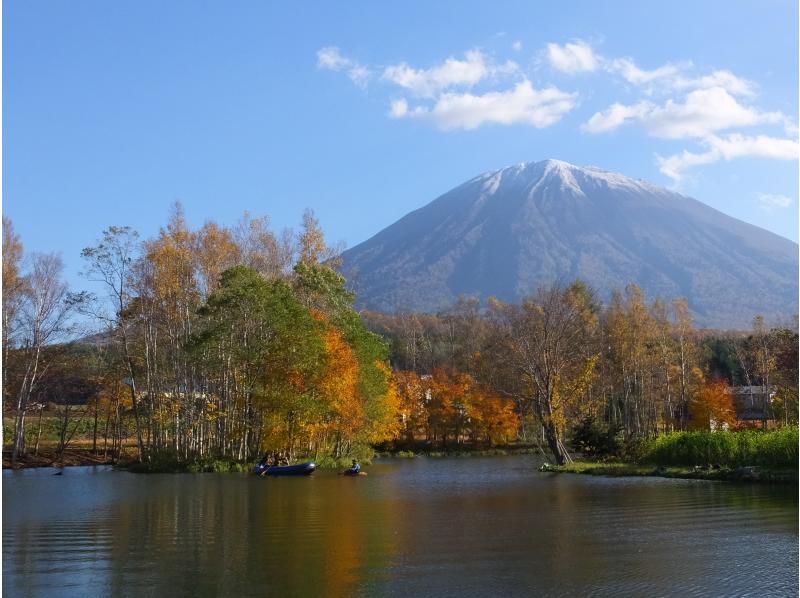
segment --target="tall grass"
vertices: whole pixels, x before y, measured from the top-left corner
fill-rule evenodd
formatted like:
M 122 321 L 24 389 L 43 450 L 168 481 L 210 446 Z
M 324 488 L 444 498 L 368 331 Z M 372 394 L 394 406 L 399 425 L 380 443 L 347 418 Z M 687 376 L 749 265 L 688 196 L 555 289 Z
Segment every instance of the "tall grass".
M 642 461 L 662 465 L 715 465 L 731 467 L 749 466 L 784 467 L 798 468 L 798 427 L 789 427 L 770 431 L 747 430 L 732 432 L 677 432 L 658 437 L 648 443 L 642 454 Z

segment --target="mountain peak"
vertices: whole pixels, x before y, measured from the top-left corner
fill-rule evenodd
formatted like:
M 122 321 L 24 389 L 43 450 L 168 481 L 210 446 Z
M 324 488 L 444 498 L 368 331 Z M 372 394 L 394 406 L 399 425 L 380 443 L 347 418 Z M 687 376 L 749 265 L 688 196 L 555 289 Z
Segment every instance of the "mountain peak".
M 448 192 L 343 254 L 343 273 L 358 280 L 359 304 L 373 309 L 434 311 L 447 307 L 461 294 L 485 298 L 492 296 L 515 303 L 541 286 L 580 278 L 597 289 L 603 299 L 632 282 L 638 284 L 650 298 L 686 297 L 698 323 L 707 326 L 747 326 L 757 312 L 770 317 L 797 312 L 797 245 L 788 240 L 728 216 L 697 201 L 640 180 L 592 166 L 577 166 L 558 159 L 525 162 L 479 175 Z
M 662 193 L 667 191 L 646 181 L 629 177 L 593 166 L 578 166 L 562 160 L 549 158 L 544 160 L 523 162 L 507 167 L 484 173 L 477 178 L 483 182 L 483 189 L 489 196 L 499 192 L 501 185 L 526 186 L 530 194 L 552 188 L 553 193 L 564 192 L 577 197 L 585 197 L 600 189 L 613 189 L 617 192 L 632 193 Z

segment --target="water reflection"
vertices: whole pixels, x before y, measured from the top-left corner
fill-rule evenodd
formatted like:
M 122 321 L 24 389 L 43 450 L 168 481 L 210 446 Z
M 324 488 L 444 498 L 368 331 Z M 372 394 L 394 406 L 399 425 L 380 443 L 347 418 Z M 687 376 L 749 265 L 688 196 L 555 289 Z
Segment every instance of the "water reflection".
M 70 470 L 62 476 L 6 471 L 3 480 L 3 590 L 6 595 L 193 595 L 343 596 L 356 595 L 726 595 L 794 595 L 797 591 L 797 495 L 790 489 L 654 479 L 621 479 L 539 475 L 532 459 L 419 460 L 372 466 L 370 477 L 353 479 L 322 473 L 309 478 L 263 479 L 240 475 L 135 475 L 126 473 Z

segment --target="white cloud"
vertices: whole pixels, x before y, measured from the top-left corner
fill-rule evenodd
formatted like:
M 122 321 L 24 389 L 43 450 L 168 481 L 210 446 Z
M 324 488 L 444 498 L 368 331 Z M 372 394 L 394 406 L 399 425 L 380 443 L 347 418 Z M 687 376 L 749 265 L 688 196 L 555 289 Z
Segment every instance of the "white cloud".
M 395 118 L 412 117 L 430 121 L 443 130 L 460 129 L 472 130 L 488 123 L 502 124 L 506 125 L 523 124 L 541 128 L 554 124 L 575 106 L 576 94 L 564 92 L 553 87 L 537 90 L 526 80 L 519 83 L 513 88 L 506 91 L 489 92 L 482 95 L 448 92 L 440 95 L 432 108 L 420 107 L 409 110 L 407 103 L 403 99 L 392 103 L 390 114 Z
M 591 133 L 600 133 L 612 130 L 622 125 L 627 121 L 640 120 L 647 116 L 656 106 L 649 102 L 641 102 L 630 106 L 617 103 L 613 104 L 605 111 L 596 113 L 585 123 L 581 127 L 583 131 Z
M 755 95 L 755 85 L 749 80 L 739 77 L 727 70 L 717 70 L 707 75 L 696 77 L 687 76 L 683 74 L 693 66 L 691 61 L 675 63 L 669 62 L 651 70 L 640 68 L 631 57 L 608 59 L 596 53 L 587 42 L 579 40 L 563 45 L 548 43 L 545 54 L 550 64 L 558 70 L 569 73 L 584 71 L 593 71 L 601 68 L 605 71 L 620 76 L 629 83 L 641 88 L 649 95 L 656 90 L 665 91 L 689 91 L 699 89 L 721 88 L 734 95 L 750 97 Z
M 632 105 L 614 104 L 605 111 L 595 113 L 583 126 L 583 130 L 590 133 L 596 133 L 610 131 L 628 122 L 638 121 L 653 137 L 673 139 L 688 138 L 704 138 L 716 132 L 737 127 L 743 127 L 769 123 L 780 123 L 786 119 L 780 112 L 762 112 L 755 108 L 741 104 L 723 88 L 716 87 L 707 89 L 700 89 L 690 92 L 683 103 L 669 99 L 662 107 L 647 101 Z
M 719 153 L 713 150 L 702 153 L 695 153 L 684 150 L 679 154 L 669 156 L 665 158 L 657 155 L 656 157 L 659 170 L 665 175 L 671 178 L 677 184 L 683 179 L 684 171 L 693 167 L 712 163 L 718 161 L 720 157 Z
M 747 97 L 751 97 L 755 95 L 755 86 L 751 81 L 738 77 L 729 71 L 725 70 L 717 70 L 708 75 L 696 78 L 687 78 L 679 77 L 674 80 L 673 87 L 676 89 L 698 89 L 721 88 L 734 95 L 738 95 Z
M 577 40 L 561 45 L 550 42 L 547 46 L 546 55 L 549 62 L 552 67 L 560 71 L 568 73 L 574 73 L 584 71 L 594 71 L 599 67 L 600 61 L 589 44 L 581 40 Z
M 318 68 L 336 71 L 340 71 L 348 67 L 352 64 L 351 60 L 343 57 L 338 47 L 330 46 L 332 47 L 324 47 L 317 51 L 317 64 Z
M 756 200 L 763 209 L 770 211 L 774 208 L 787 208 L 792 205 L 792 199 L 784 195 L 776 194 L 756 193 Z
M 401 118 L 405 117 L 408 113 L 408 103 L 405 99 L 400 99 L 392 101 L 390 107 L 389 116 L 392 118 Z
M 647 85 L 660 80 L 673 78 L 680 72 L 682 68 L 686 68 L 689 64 L 675 65 L 669 63 L 652 70 L 646 70 L 638 68 L 631 58 L 621 58 L 610 61 L 606 67 L 609 72 L 620 74 L 625 80 L 632 84 L 639 86 Z
M 713 163 L 722 160 L 728 161 L 736 158 L 751 157 L 784 160 L 797 160 L 800 156 L 800 145 L 797 140 L 771 137 L 763 135 L 753 136 L 746 136 L 739 134 L 731 134 L 724 138 L 711 136 L 702 141 L 708 148 L 704 153 L 695 153 L 684 150 L 682 153 L 666 157 L 657 156 L 657 162 L 661 172 L 672 179 L 677 183 L 681 181 L 686 170 L 696 166 Z
M 348 70 L 348 76 L 354 84 L 360 87 L 365 87 L 371 75 L 371 71 L 367 68 L 361 65 L 356 65 Z
M 451 87 L 460 86 L 470 87 L 491 76 L 506 74 L 510 74 L 518 70 L 518 66 L 512 60 L 500 65 L 493 64 L 480 50 L 471 50 L 466 52 L 463 60 L 450 57 L 441 64 L 428 69 L 416 69 L 404 62 L 399 64 L 386 67 L 383 73 L 382 78 L 408 90 L 417 96 L 426 97 L 433 97 L 437 94 Z
M 725 138 L 712 137 L 707 142 L 727 160 L 735 158 L 748 156 L 786 160 L 797 160 L 800 156 L 800 147 L 796 139 L 778 138 L 762 135 L 748 137 L 740 134 L 733 134 Z
M 371 75 L 371 71 L 366 67 L 353 60 L 342 55 L 338 47 L 331 46 L 319 49 L 317 52 L 317 64 L 318 68 L 337 72 L 346 71 L 348 76 L 354 84 L 360 87 L 365 87 Z
M 727 70 L 717 70 L 707 75 L 696 77 L 689 77 L 681 74 L 693 66 L 691 62 L 685 62 L 676 64 L 668 63 L 652 70 L 640 69 L 631 58 L 621 58 L 606 62 L 606 68 L 609 72 L 621 75 L 627 82 L 645 88 L 647 94 L 653 93 L 654 89 L 681 91 L 689 91 L 699 89 L 721 88 L 733 95 L 751 97 L 755 95 L 755 85 L 749 80 L 739 77 Z
M 517 52 L 521 51 L 523 46 L 522 42 L 519 40 L 517 40 L 512 43 L 512 49 Z
M 689 137 L 704 137 L 714 132 L 735 127 L 752 126 L 760 124 L 783 122 L 784 116 L 777 112 L 761 112 L 757 109 L 741 104 L 723 88 L 717 87 L 706 89 L 699 89 L 688 93 L 684 104 L 670 100 L 662 107 L 654 109 L 643 121 L 650 134 L 659 137 L 675 139 Z

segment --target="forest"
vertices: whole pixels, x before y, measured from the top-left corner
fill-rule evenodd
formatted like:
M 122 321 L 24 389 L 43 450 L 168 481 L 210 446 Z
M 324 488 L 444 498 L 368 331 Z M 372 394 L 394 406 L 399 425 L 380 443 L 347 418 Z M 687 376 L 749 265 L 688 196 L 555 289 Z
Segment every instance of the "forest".
M 248 462 L 268 451 L 284 451 L 293 459 L 336 460 L 354 456 L 367 459 L 377 448 L 536 446 L 563 464 L 573 452 L 620 452 L 635 441 L 673 431 L 797 425 L 798 415 L 798 323 L 772 326 L 755 314 L 751 331 L 696 330 L 685 299 L 647 298 L 635 284 L 614 292 L 605 303 L 581 281 L 535 289 L 521 304 L 464 297 L 442 313 L 377 313 L 355 309 L 356 296 L 337 269 L 339 250 L 329 246 L 314 213 L 306 211 L 299 231 L 272 232 L 268 218 L 246 214 L 231 228 L 210 221 L 192 231 L 178 203 L 156 237 L 144 240 L 131 227 L 111 226 L 82 251 L 83 275 L 92 291 L 73 291 L 64 283 L 63 264 L 58 254 L 27 253 L 10 220 L 3 218 L 3 439 L 13 464 L 53 438 L 62 452 L 71 443 L 89 443 L 93 452 L 116 458 L 128 450 L 138 462 L 168 459 L 186 463 L 211 459 Z M 730 390 L 733 386 L 762 387 L 771 400 L 760 421 L 739 422 Z

